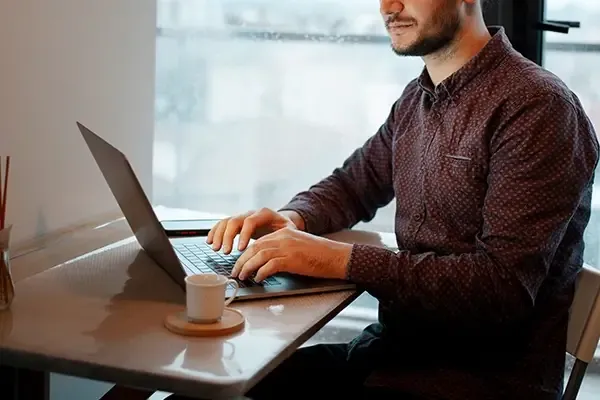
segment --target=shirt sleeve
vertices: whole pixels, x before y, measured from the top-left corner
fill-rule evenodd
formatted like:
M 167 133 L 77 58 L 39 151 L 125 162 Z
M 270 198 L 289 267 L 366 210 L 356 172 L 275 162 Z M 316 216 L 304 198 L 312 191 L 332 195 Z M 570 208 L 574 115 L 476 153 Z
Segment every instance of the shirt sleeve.
M 347 272 L 349 279 L 395 310 L 409 312 L 418 311 L 434 321 L 450 323 L 471 321 L 496 323 L 515 322 L 532 312 L 539 288 L 546 277 L 560 242 L 564 239 L 567 227 L 577 210 L 580 224 L 574 228 L 574 239 L 578 242 L 589 217 L 589 207 L 594 173 L 598 160 L 598 142 L 590 121 L 582 112 L 567 100 L 553 95 L 545 95 L 527 102 L 495 131 L 490 145 L 491 155 L 489 162 L 488 186 L 483 208 L 483 223 L 480 233 L 476 238 L 476 252 L 464 254 L 439 255 L 433 252 L 418 254 L 402 250 L 397 253 L 371 246 L 357 244 L 353 246 Z M 578 211 L 582 198 L 588 203 L 588 207 Z
M 320 235 L 350 228 L 360 221 L 369 221 L 373 219 L 377 210 L 389 203 L 394 198 L 392 167 L 392 143 L 396 121 L 396 102 L 385 122 L 373 136 L 368 139 L 364 145 L 353 152 L 345 161 L 341 167 L 335 169 L 331 175 L 312 186 L 306 191 L 299 193 L 285 206 L 278 211 L 290 210 L 295 211 L 304 219 L 306 231 L 316 235 Z

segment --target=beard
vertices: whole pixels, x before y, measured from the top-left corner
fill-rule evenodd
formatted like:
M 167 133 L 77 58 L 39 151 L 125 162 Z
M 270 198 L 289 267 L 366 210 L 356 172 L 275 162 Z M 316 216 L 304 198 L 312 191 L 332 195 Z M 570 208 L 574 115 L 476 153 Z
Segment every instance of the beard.
M 421 57 L 436 53 L 449 47 L 453 42 L 461 26 L 460 16 L 454 1 L 447 1 L 437 10 L 433 14 L 432 20 L 423 26 L 425 27 L 414 42 L 405 47 L 401 47 L 395 46 L 392 42 L 392 49 L 398 56 L 417 56 Z M 399 21 L 402 19 L 392 14 L 386 20 L 386 26 L 391 23 Z

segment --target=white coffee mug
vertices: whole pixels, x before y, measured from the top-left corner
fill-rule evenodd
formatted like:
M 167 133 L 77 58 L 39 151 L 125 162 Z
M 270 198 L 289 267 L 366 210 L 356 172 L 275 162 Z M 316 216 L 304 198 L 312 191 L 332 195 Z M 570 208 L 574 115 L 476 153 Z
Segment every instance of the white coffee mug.
M 188 321 L 196 323 L 214 323 L 220 320 L 224 312 L 224 308 L 230 304 L 234 299 L 239 289 L 237 281 L 218 274 L 198 274 L 185 277 L 186 287 L 186 310 Z M 229 283 L 234 286 L 234 293 L 225 301 L 226 289 Z

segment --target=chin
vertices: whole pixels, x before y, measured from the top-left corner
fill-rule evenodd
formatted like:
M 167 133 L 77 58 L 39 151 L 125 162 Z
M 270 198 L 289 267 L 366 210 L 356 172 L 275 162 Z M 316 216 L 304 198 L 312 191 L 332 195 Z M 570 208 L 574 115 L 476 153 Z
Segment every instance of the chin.
M 409 53 L 410 53 L 412 47 L 411 44 L 402 44 L 392 43 L 392 50 L 398 54 L 402 54 L 403 55 Z
M 405 51 L 413 47 L 417 41 L 417 39 L 413 37 L 409 37 L 405 35 L 401 36 L 403 37 L 396 37 L 392 36 L 391 39 L 391 43 L 393 48 L 398 51 Z

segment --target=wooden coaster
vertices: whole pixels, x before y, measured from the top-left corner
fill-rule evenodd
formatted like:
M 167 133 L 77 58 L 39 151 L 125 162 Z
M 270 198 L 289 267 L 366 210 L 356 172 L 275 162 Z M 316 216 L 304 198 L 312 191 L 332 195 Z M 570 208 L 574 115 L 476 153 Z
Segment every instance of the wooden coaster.
M 219 322 L 208 324 L 193 323 L 188 321 L 185 311 L 178 312 L 167 316 L 164 322 L 166 328 L 172 332 L 180 335 L 206 337 L 222 336 L 237 332 L 243 328 L 245 324 L 245 318 L 241 312 L 237 310 L 229 308 L 225 308 L 223 315 Z

